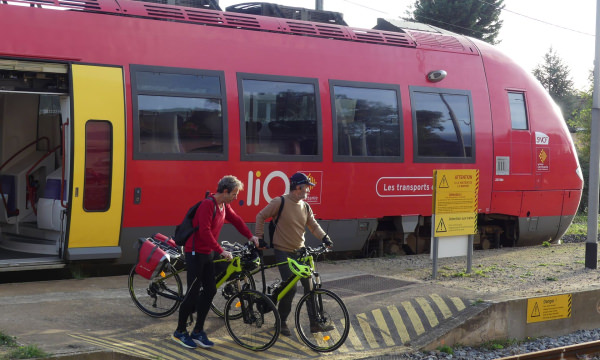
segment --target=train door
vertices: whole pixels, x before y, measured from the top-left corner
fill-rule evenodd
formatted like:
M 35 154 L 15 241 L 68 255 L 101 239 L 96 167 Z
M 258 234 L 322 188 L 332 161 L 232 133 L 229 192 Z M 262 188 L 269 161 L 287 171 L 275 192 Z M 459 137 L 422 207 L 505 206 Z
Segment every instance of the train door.
M 84 65 L 72 65 L 73 123 L 72 128 L 73 142 L 72 177 L 73 181 L 71 194 L 72 199 L 66 256 L 68 260 L 103 259 L 118 258 L 121 254 L 119 240 L 122 218 L 124 182 L 125 150 L 125 120 L 123 70 L 119 67 Z
M 48 268 L 65 266 L 62 260 L 68 199 L 69 179 L 68 160 L 64 129 L 70 115 L 69 65 L 65 63 L 34 61 L 0 58 L 0 271 L 8 271 L 21 268 Z

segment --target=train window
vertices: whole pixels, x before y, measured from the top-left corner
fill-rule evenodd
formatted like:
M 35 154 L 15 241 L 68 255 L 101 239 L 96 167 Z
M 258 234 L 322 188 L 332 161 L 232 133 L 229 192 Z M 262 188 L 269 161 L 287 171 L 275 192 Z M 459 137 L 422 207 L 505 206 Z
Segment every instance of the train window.
M 317 94 L 318 82 L 312 79 L 246 74 L 238 74 L 238 87 L 240 91 L 240 115 L 242 137 L 241 156 L 242 160 L 270 160 L 285 159 L 285 161 L 321 161 L 321 148 L 320 103 Z
M 83 208 L 87 211 L 105 211 L 109 209 L 110 205 L 112 166 L 112 125 L 109 121 L 91 120 L 86 123 L 85 132 L 85 170 L 83 200 Z
M 474 128 L 471 95 L 469 91 L 416 87 L 410 87 L 411 96 L 414 139 L 414 162 L 434 162 L 471 163 L 475 161 L 474 136 L 475 132 Z
M 330 81 L 330 91 L 332 99 L 334 146 L 334 160 L 339 161 L 379 161 L 383 162 L 402 161 L 402 125 L 400 113 L 400 92 L 398 86 L 366 83 L 359 83 L 343 81 Z
M 524 93 L 520 92 L 508 92 L 508 95 L 510 111 L 512 127 L 512 129 L 519 130 L 528 130 L 528 125 L 526 108 L 525 99 Z
M 134 159 L 175 160 L 222 160 L 227 158 L 226 142 L 227 137 L 225 91 L 223 72 L 131 65 L 132 95 L 134 114 Z

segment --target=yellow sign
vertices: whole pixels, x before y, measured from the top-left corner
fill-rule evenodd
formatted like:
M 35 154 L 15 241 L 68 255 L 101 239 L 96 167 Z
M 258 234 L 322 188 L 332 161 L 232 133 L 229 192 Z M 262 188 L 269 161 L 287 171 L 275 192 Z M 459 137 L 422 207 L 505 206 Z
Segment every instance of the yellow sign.
M 479 170 L 434 170 L 434 177 L 435 181 L 434 214 L 446 214 L 472 212 L 477 213 L 478 202 L 479 178 Z
M 433 212 L 435 214 L 434 237 L 477 234 L 478 193 L 479 187 L 479 170 L 460 169 L 458 170 L 434 170 L 434 179 Z
M 435 215 L 435 237 L 475 234 L 477 233 L 477 213 L 457 213 L 455 214 L 445 214 Z
M 566 295 L 560 295 L 528 299 L 527 308 L 527 323 L 532 323 L 567 318 L 571 318 L 572 298 L 571 294 Z

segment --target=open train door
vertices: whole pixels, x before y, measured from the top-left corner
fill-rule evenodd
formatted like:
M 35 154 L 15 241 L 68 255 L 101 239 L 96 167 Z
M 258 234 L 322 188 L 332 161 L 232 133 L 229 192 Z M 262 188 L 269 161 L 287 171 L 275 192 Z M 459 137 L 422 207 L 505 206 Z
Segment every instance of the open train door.
M 73 64 L 72 69 L 73 119 L 72 133 L 73 137 L 72 178 L 72 200 L 68 230 L 66 258 L 70 260 L 103 259 L 118 258 L 122 255 L 119 243 L 123 206 L 125 151 L 125 117 L 123 71 L 121 67 L 98 66 Z

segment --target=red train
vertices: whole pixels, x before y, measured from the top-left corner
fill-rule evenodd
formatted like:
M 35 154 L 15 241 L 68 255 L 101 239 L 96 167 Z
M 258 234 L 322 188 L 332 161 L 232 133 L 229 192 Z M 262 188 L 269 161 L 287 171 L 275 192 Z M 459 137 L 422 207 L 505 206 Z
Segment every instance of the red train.
M 0 270 L 61 266 L 70 261 L 101 259 L 124 263 L 135 261 L 135 239 L 156 232 L 171 233 L 190 205 L 214 189 L 220 176 L 233 173 L 247 185 L 234 208 L 252 227 L 256 214 L 270 199 L 285 192 L 289 175 L 300 170 L 315 179 L 310 201 L 316 215 L 340 251 L 425 251 L 429 243 L 432 206 L 432 174 L 435 169 L 479 169 L 479 233 L 475 241 L 485 247 L 495 243 L 526 244 L 558 239 L 565 232 L 577 210 L 584 183 L 573 143 L 559 110 L 538 82 L 510 59 L 486 43 L 419 24 L 380 23 L 377 29 L 356 29 L 334 21 L 321 22 L 126 0 L 5 0 L 0 3 L 0 23 L 5 30 L 0 45 Z M 225 228 L 221 237 L 236 238 L 233 228 Z

